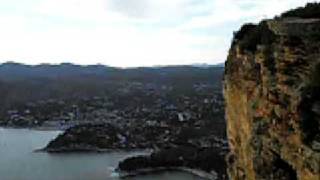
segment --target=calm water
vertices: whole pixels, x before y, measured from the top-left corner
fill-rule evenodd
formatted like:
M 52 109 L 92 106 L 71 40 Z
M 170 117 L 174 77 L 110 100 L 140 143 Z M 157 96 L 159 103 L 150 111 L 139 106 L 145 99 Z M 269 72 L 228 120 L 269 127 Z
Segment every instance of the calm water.
M 0 180 L 118 180 L 114 173 L 112 173 L 112 169 L 117 166 L 118 161 L 128 156 L 130 156 L 143 153 L 144 152 L 138 152 L 126 153 L 126 152 L 98 154 L 94 153 L 55 154 L 39 153 L 35 153 L 32 151 L 43 147 L 60 132 L 56 131 L 39 131 L 23 129 L 4 129 L 0 128 Z M 200 178 L 186 173 L 178 172 L 168 172 L 159 174 L 144 176 L 128 179 L 131 180 L 200 180 Z

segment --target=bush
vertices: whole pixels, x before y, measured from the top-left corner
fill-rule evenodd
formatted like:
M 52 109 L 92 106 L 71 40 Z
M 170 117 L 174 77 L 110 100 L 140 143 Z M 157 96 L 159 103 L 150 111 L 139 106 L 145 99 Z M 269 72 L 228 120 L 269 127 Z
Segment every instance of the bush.
M 281 16 L 282 18 L 289 17 L 309 18 L 320 18 L 320 3 L 309 3 L 304 7 L 302 7 L 288 11 L 282 14 Z
M 234 36 L 235 42 L 239 42 L 239 45 L 242 50 L 246 50 L 252 52 L 256 51 L 257 47 L 257 45 L 261 44 L 268 45 L 275 41 L 275 36 L 273 32 L 269 29 L 265 21 L 264 21 L 257 25 L 247 24 L 242 27 Z

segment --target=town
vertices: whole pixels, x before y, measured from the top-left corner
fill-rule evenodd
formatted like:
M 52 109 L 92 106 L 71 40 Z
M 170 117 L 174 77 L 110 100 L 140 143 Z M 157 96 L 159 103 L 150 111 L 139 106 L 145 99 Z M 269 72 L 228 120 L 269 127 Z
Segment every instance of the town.
M 33 92 L 48 86 L 48 82 L 53 82 L 57 88 L 51 88 L 46 91 L 42 91 L 25 101 L 10 104 L 2 108 L 0 120 L 2 126 L 17 128 L 27 128 L 43 130 L 61 130 L 65 131 L 38 151 L 45 151 L 51 153 L 79 152 L 104 152 L 124 150 L 128 151 L 137 150 L 151 150 L 151 156 L 160 157 L 149 161 L 148 156 L 140 158 L 149 163 L 143 163 L 138 166 L 134 165 L 139 158 L 127 159 L 119 164 L 119 171 L 134 170 L 134 167 L 139 169 L 151 165 L 153 169 L 160 167 L 185 167 L 193 169 L 199 169 L 210 174 L 213 170 L 221 178 L 225 177 L 226 166 L 224 157 L 228 151 L 228 144 L 226 138 L 224 111 L 224 101 L 222 91 L 222 76 L 223 68 L 219 67 L 202 68 L 194 67 L 165 67 L 161 68 L 152 68 L 128 70 L 118 70 L 117 74 L 107 76 L 103 74 L 87 77 L 70 75 L 74 80 L 70 80 L 68 76 L 63 77 L 66 84 L 57 79 L 55 74 L 49 77 L 47 81 L 40 81 L 41 87 L 33 86 L 35 80 L 31 76 L 29 82 Z M 14 88 L 9 94 L 17 91 L 19 96 L 24 93 Z M 208 163 L 205 159 L 209 157 L 217 161 Z M 171 157 L 165 161 L 161 160 L 166 157 Z M 87 85 L 91 83 L 92 89 Z
M 13 127 L 48 128 L 64 130 L 75 125 L 90 123 L 100 123 L 102 122 L 114 124 L 121 126 L 134 126 L 135 123 L 140 123 L 146 126 L 166 127 L 171 124 L 180 123 L 193 123 L 194 127 L 202 126 L 206 123 L 212 123 L 216 124 L 223 123 L 223 114 L 224 110 L 222 94 L 219 88 L 209 84 L 201 83 L 195 84 L 190 88 L 193 92 L 177 94 L 173 86 L 159 85 L 151 83 L 145 84 L 136 82 L 122 84 L 112 95 L 103 97 L 97 96 L 88 98 L 60 100 L 62 99 L 52 99 L 29 102 L 19 106 L 15 109 L 9 109 L 3 118 L 2 124 Z

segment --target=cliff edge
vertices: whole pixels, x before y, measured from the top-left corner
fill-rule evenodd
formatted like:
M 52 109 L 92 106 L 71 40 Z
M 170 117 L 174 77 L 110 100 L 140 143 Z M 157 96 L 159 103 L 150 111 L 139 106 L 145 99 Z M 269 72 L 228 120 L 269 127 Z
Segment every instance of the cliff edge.
M 257 25 L 251 24 L 244 25 L 234 36 L 226 64 L 224 82 L 224 93 L 226 104 L 227 131 L 231 151 L 227 158 L 228 164 L 228 172 L 231 179 L 268 180 L 276 179 L 293 180 L 297 179 L 306 180 L 320 180 L 320 174 L 320 3 L 312 3 L 303 8 L 299 8 L 285 13 L 271 20 L 265 20 Z

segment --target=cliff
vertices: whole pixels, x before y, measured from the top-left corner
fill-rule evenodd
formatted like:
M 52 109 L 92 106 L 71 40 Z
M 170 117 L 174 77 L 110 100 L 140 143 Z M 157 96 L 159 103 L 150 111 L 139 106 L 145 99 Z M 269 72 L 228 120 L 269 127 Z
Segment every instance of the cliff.
M 224 82 L 224 93 L 226 105 L 227 132 L 231 151 L 227 158 L 229 177 L 239 180 L 245 179 L 254 180 L 284 179 L 293 180 L 297 179 L 306 180 L 320 180 L 320 27 L 319 4 L 313 4 L 314 14 L 308 9 L 309 16 L 302 16 L 304 9 L 294 10 L 274 19 L 263 21 L 257 25 L 249 24 L 243 26 L 234 36 L 226 64 Z

